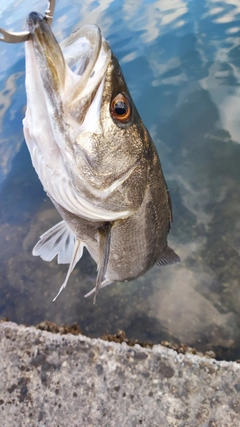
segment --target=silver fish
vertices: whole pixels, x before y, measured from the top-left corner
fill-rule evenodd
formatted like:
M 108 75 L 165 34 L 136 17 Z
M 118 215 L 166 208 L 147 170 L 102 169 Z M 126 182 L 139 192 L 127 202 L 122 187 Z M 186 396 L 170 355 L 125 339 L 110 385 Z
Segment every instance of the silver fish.
M 66 278 L 55 299 L 66 285 L 73 269 L 81 257 L 85 247 L 97 264 L 96 287 L 85 296 L 95 293 L 95 299 L 98 290 L 116 281 L 130 281 L 142 275 L 155 264 L 164 265 L 179 262 L 179 258 L 167 243 L 167 238 L 172 222 L 171 200 L 154 144 L 137 111 L 126 84 L 118 62 L 98 27 L 94 25 L 86 25 L 73 33 L 59 45 L 45 17 L 33 11 L 27 19 L 29 33 L 26 43 L 26 76 L 27 110 L 23 122 L 25 139 L 29 149 L 33 165 L 46 192 L 64 220 L 42 235 L 33 250 L 33 255 L 40 256 L 43 260 L 50 261 L 57 255 L 59 263 L 69 263 L 69 269 Z

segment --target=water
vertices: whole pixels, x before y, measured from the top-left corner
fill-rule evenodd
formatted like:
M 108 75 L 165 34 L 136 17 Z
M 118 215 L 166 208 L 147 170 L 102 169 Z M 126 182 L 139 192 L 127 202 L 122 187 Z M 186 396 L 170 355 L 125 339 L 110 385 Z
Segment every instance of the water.
M 169 340 L 175 343 L 182 342 L 202 350 L 215 350 L 218 358 L 235 359 L 240 358 L 240 201 L 239 193 L 240 171 L 240 8 L 239 0 L 194 0 L 124 1 L 115 0 L 96 2 L 61 1 L 57 3 L 53 29 L 59 41 L 81 24 L 94 23 L 99 25 L 121 64 L 132 95 L 142 117 L 154 138 L 170 190 L 173 204 L 174 223 L 169 242 L 182 259 L 181 264 L 162 268 L 154 268 L 135 282 L 114 284 L 100 292 L 96 306 L 92 306 L 92 299 L 86 299 L 82 296 L 93 287 L 96 275 L 96 266 L 87 253 L 72 274 L 68 287 L 54 303 L 52 302 L 65 276 L 67 267 L 45 262 L 31 255 L 31 250 L 40 235 L 59 220 L 59 216 L 46 196 L 32 166 L 23 138 L 21 121 L 24 115 L 25 101 L 24 76 L 24 45 L 0 44 L 0 201 L 0 296 L 0 316 L 20 323 L 35 324 L 44 320 L 67 324 L 78 322 L 85 334 L 95 336 L 123 329 L 129 337 L 154 342 Z M 26 2 L 13 0 L 0 6 L 0 26 L 17 32 L 23 29 L 26 16 L 32 10 L 44 12 L 46 5 L 42 0 L 34 0 L 30 11 Z

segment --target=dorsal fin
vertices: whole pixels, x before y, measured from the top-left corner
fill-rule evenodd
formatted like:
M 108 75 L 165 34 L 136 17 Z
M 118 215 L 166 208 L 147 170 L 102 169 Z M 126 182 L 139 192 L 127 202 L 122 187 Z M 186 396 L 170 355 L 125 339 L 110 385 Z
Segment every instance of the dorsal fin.
M 181 261 L 179 257 L 174 251 L 173 249 L 172 249 L 167 245 L 165 249 L 162 253 L 156 264 L 159 266 L 162 266 L 171 264 L 178 263 Z

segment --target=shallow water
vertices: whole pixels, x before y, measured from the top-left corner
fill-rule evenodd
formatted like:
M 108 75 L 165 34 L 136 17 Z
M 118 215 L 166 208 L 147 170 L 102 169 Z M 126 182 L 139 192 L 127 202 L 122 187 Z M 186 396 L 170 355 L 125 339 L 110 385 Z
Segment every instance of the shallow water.
M 23 138 L 21 122 L 24 116 L 25 102 L 24 73 L 24 45 L 0 44 L 0 201 L 0 316 L 20 323 L 35 324 L 45 319 L 61 324 L 79 323 L 84 333 L 95 336 L 123 329 L 129 337 L 154 342 L 164 340 L 191 345 L 200 350 L 215 350 L 219 358 L 240 359 L 240 193 L 240 6 L 238 0 L 197 0 L 121 1 L 82 2 L 61 0 L 57 3 L 53 29 L 59 41 L 80 25 L 88 23 L 98 24 L 121 64 L 132 95 L 142 118 L 152 134 L 159 153 L 172 198 L 174 222 L 169 242 L 182 259 L 181 264 L 160 268 L 156 267 L 134 282 L 114 284 L 99 293 L 96 307 L 82 296 L 94 286 L 96 267 L 87 252 L 72 274 L 68 287 L 53 304 L 52 300 L 65 277 L 67 266 L 57 266 L 55 261 L 47 263 L 31 255 L 31 250 L 40 235 L 59 220 L 58 214 L 46 196 L 33 168 Z M 37 0 L 32 2 L 32 10 L 28 9 L 28 3 L 19 0 L 0 7 L 0 26 L 13 31 L 22 31 L 27 14 L 33 10 L 44 12 L 46 5 L 44 1 Z

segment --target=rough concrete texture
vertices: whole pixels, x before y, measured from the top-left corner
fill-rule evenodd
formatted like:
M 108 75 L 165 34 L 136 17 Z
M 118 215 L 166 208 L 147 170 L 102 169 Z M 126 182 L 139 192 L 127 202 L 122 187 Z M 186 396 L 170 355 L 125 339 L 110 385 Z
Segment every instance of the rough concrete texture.
M 126 343 L 120 344 L 106 342 L 99 339 L 91 339 L 84 336 L 62 335 L 37 330 L 33 327 L 18 326 L 12 323 L 1 323 L 0 328 L 0 426 L 5 427 L 46 427 L 112 426 L 181 427 L 189 426 L 216 427 L 236 427 L 240 425 L 240 365 L 233 362 L 222 362 L 189 354 L 181 355 L 158 344 L 151 349 L 142 348 L 138 345 L 129 348 Z

